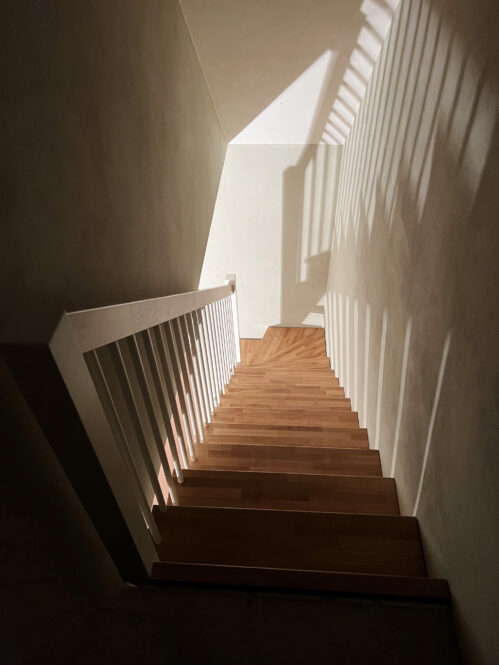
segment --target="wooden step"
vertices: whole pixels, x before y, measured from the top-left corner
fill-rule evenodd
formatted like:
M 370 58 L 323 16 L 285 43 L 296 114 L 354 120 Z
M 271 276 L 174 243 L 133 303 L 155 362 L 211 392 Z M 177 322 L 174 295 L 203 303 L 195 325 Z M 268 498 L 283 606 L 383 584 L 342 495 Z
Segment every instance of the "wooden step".
M 199 469 L 310 474 L 319 474 L 381 477 L 382 473 L 379 452 L 373 450 L 341 449 L 313 447 L 234 444 L 226 443 L 204 443 L 195 445 L 196 461 L 191 463 L 191 468 Z
M 308 370 L 300 366 L 296 367 L 291 366 L 285 367 L 272 367 L 267 365 L 257 366 L 244 366 L 238 365 L 234 371 L 234 376 L 266 376 L 264 375 L 282 377 L 296 376 L 303 377 L 331 377 L 336 378 L 334 371 L 328 367 L 323 369 L 312 369 Z
M 262 568 L 292 569 L 426 577 L 426 570 L 416 518 L 411 517 L 246 509 L 169 506 L 165 512 L 155 509 L 154 514 L 160 533 L 165 537 L 156 548 L 161 561 L 242 566 Z
M 249 361 L 253 364 L 266 364 L 274 362 L 285 363 L 303 359 L 320 358 L 325 358 L 325 341 L 323 329 L 303 328 L 268 328 L 263 337 L 258 343 L 250 343 L 251 351 L 251 359 L 244 358 L 245 361 Z
M 308 358 L 288 359 L 285 357 L 273 359 L 263 363 L 256 358 L 249 364 L 241 365 L 241 367 L 246 366 L 255 367 L 278 368 L 284 368 L 289 367 L 295 369 L 326 369 L 330 370 L 330 362 L 328 358 Z
M 326 398 L 310 397 L 306 398 L 277 396 L 269 395 L 252 397 L 230 394 L 221 396 L 221 406 L 247 408 L 269 408 L 292 409 L 322 410 L 341 411 L 351 411 L 351 404 L 350 399 L 342 398 Z
M 322 399 L 333 398 L 345 398 L 344 389 L 340 387 L 322 388 L 318 386 L 305 386 L 301 387 L 285 386 L 261 386 L 256 385 L 246 386 L 236 386 L 229 384 L 226 388 L 225 394 L 230 395 L 247 396 L 245 395 L 259 396 L 263 397 L 267 395 L 278 396 L 286 396 L 302 398 L 312 398 L 316 396 Z
M 226 471 L 185 470 L 183 484 L 176 483 L 180 506 L 220 507 L 350 513 L 363 514 L 398 515 L 399 511 L 395 480 L 390 478 L 319 475 L 290 474 Z
M 350 411 L 322 411 L 318 410 L 310 411 L 306 409 L 287 409 L 269 408 L 265 409 L 257 408 L 229 407 L 217 407 L 213 419 L 213 423 L 222 422 L 235 423 L 252 425 L 257 424 L 267 424 L 287 426 L 315 427 L 319 426 L 348 428 L 350 427 L 359 428 L 358 413 Z
M 322 592 L 365 597 L 384 597 L 397 599 L 418 600 L 447 603 L 451 600 L 447 580 L 418 577 L 315 571 L 247 567 L 189 563 L 167 562 L 158 561 L 153 564 L 151 579 L 156 582 L 216 585 L 235 587 L 249 587 Z
M 265 424 L 258 424 L 252 425 L 236 423 L 229 423 L 216 421 L 206 426 L 204 430 L 206 442 L 243 444 L 295 446 L 368 449 L 369 445 L 368 441 L 367 430 L 362 428 L 293 426 Z
M 266 375 L 262 376 L 233 375 L 230 380 L 230 385 L 235 387 L 240 386 L 251 386 L 274 387 L 281 385 L 294 387 L 309 386 L 329 388 L 332 387 L 339 387 L 339 381 L 332 376 L 325 375 L 318 377 L 310 376 L 311 372 L 306 375 L 300 376 L 289 376 L 286 374 L 270 376 Z

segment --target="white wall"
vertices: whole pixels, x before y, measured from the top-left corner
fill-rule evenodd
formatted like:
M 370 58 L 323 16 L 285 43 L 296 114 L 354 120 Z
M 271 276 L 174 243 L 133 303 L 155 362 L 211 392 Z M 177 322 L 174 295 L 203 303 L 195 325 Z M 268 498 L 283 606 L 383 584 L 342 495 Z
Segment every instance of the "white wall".
M 226 143 L 191 39 L 178 0 L 46 0 L 42 3 L 4 0 L 0 4 L 1 81 L 0 114 L 0 213 L 2 234 L 0 244 L 0 328 L 7 322 L 9 309 L 20 309 L 38 322 L 40 310 L 69 310 L 153 297 L 197 288 L 226 147 Z M 66 601 L 62 580 L 80 593 L 102 592 L 105 575 L 113 586 L 117 573 L 87 513 L 54 453 L 2 362 L 0 370 L 3 434 L 8 431 L 9 446 L 0 445 L 1 530 L 13 567 L 2 566 L 0 597 L 12 597 L 12 607 L 41 608 L 40 620 L 11 613 L 19 625 L 37 626 L 43 635 L 47 620 L 60 628 Z M 32 660 L 35 649 L 31 643 L 25 657 L 16 645 L 17 658 Z M 73 632 L 59 629 L 58 642 L 73 639 Z M 78 451 L 78 444 L 71 440 L 74 459 L 91 459 Z M 92 467 L 81 464 L 82 477 Z M 115 510 L 111 502 L 102 510 Z
M 66 0 L 47 0 L 43 5 L 6 0 L 0 4 L 0 39 L 5 55 L 0 64 L 3 93 L 0 102 L 0 164 L 2 231 L 0 254 L 0 290 L 3 306 L 72 309 L 98 306 L 191 290 L 197 287 L 226 148 L 226 143 L 193 45 L 178 0 L 73 0 L 70 11 Z
M 346 118 L 347 127 L 351 124 L 350 111 L 356 109 L 390 23 L 393 9 L 399 0 L 209 0 L 181 0 L 182 7 L 198 53 L 227 139 L 243 143 L 302 144 L 318 142 L 326 121 L 337 125 L 335 136 L 327 135 L 327 142 L 343 143 Z M 334 97 L 343 96 L 344 104 L 336 110 L 344 118 L 321 116 L 324 101 L 330 111 Z M 343 75 L 351 67 L 344 87 L 340 91 Z
M 497 557 L 499 545 L 498 420 L 496 403 L 499 325 L 495 294 L 499 280 L 497 257 L 499 245 L 497 172 L 499 168 L 497 121 L 499 106 L 497 32 L 499 9 L 492 1 L 406 0 L 400 6 L 344 150 L 334 228 L 326 312 L 328 344 L 335 368 L 369 432 L 371 446 L 380 450 L 384 473 L 396 477 L 402 513 L 418 516 L 430 573 L 449 580 L 467 664 L 490 665 L 498 663 L 497 619 L 499 615 Z
M 338 184 L 341 146 L 349 132 L 398 0 L 257 0 L 253 2 L 214 0 L 182 0 L 182 6 L 226 136 L 232 141 L 225 163 L 201 278 L 200 286 L 218 285 L 229 272 L 237 275 L 242 337 L 261 337 L 269 325 L 323 325 L 324 296 L 330 255 L 333 202 Z
M 336 146 L 300 146 L 230 145 L 227 152 L 201 276 L 200 288 L 221 284 L 228 273 L 236 274 L 239 306 L 241 337 L 259 339 L 270 325 L 323 325 L 323 298 L 326 287 L 329 257 L 332 205 L 340 148 Z

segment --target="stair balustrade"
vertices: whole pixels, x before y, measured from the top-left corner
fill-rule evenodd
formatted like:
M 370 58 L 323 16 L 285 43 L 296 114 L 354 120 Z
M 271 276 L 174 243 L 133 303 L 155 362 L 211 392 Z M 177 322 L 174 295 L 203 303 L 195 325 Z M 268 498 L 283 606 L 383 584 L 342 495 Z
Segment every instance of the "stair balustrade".
M 75 432 L 83 427 L 145 569 L 149 574 L 157 557 L 155 546 L 162 540 L 153 515 L 154 504 L 164 511 L 169 503 L 178 504 L 176 481 L 183 482 L 183 472 L 195 458 L 195 444 L 204 440 L 203 427 L 209 423 L 238 362 L 239 354 L 235 281 L 230 281 L 223 286 L 176 295 L 94 309 L 64 313 L 53 332 L 45 339 L 42 355 L 56 377 L 57 391 L 63 390 L 64 398 L 54 399 L 47 385 L 48 401 L 37 385 L 35 376 L 27 378 L 24 369 L 29 360 L 29 352 L 18 344 L 2 344 L 2 354 L 50 437 L 54 440 L 54 420 L 71 420 L 70 412 L 76 410 L 72 422 Z M 71 428 L 63 430 L 57 422 L 61 444 L 66 450 L 71 466 Z M 92 477 L 88 478 L 83 492 L 92 503 Z M 62 404 L 68 393 L 73 404 L 64 413 Z M 73 485 L 77 488 L 82 484 L 72 478 Z

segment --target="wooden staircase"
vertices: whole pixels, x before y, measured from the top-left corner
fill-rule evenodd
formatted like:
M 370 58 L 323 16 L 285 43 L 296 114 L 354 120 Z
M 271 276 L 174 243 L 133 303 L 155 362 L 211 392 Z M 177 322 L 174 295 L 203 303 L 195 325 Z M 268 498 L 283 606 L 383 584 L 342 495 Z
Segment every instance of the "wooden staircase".
M 446 601 L 449 593 L 446 581 L 428 577 L 416 518 L 400 516 L 395 480 L 383 477 L 378 451 L 370 450 L 367 431 L 359 426 L 359 420 L 328 364 L 322 328 L 269 328 L 262 340 L 242 340 L 242 361 L 231 380 L 210 425 L 205 428 L 205 442 L 196 446 L 196 460 L 178 488 L 180 506 L 169 506 L 165 512 L 154 510 L 162 540 L 151 576 L 157 581 L 167 581 L 314 590 Z

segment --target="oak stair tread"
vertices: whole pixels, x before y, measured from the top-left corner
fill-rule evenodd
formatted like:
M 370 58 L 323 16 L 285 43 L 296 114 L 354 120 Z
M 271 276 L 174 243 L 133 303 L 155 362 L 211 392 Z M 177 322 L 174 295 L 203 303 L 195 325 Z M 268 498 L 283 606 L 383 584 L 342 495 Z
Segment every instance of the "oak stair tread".
M 225 406 L 218 408 L 213 418 L 213 422 L 232 422 L 242 424 L 257 424 L 298 425 L 307 427 L 324 426 L 359 427 L 358 413 L 346 410 L 317 410 L 311 411 L 307 409 L 253 408 Z
M 377 574 L 384 574 L 425 577 L 426 569 L 416 519 L 412 517 L 249 509 L 170 506 L 163 512 L 156 508 L 154 513 L 160 532 L 167 535 L 157 548 L 161 561 L 234 565 L 238 566 Z
M 431 601 L 445 603 L 451 601 L 448 583 L 445 579 L 391 575 L 381 575 L 289 569 L 284 570 L 280 569 L 250 567 L 163 561 L 153 563 L 151 578 L 156 582 L 198 584 L 234 587 L 247 587 L 284 590 L 286 589 L 368 597 L 384 597 L 398 599 Z
M 275 405 L 280 409 L 290 409 L 301 408 L 321 410 L 351 410 L 351 404 L 350 399 L 339 397 L 315 397 L 301 398 L 297 396 L 247 395 L 242 396 L 240 395 L 226 394 L 221 397 L 221 406 L 252 408 L 270 408 Z
M 305 510 L 317 512 L 329 512 L 392 515 L 399 515 L 399 510 L 395 482 L 392 478 L 276 473 L 269 472 L 219 471 L 195 470 L 184 470 L 184 478 L 182 483 L 177 483 L 177 492 L 180 506 L 198 506 L 290 510 Z
M 288 386 L 239 386 L 236 390 L 230 383 L 226 389 L 225 395 L 230 396 L 248 397 L 253 396 L 263 397 L 267 396 L 278 397 L 285 397 L 311 399 L 317 397 L 321 399 L 338 398 L 345 398 L 344 389 L 340 387 L 324 388 L 313 386 L 294 387 Z
M 195 444 L 196 458 L 184 472 L 183 483 L 176 482 L 179 505 L 169 505 L 164 513 L 156 507 L 153 512 L 163 538 L 157 549 L 159 560 L 152 566 L 153 581 L 302 590 L 449 602 L 448 582 L 427 577 L 417 519 L 400 515 L 395 479 L 383 477 L 378 450 L 370 450 L 367 429 L 359 427 L 359 420 L 326 358 L 323 328 L 268 328 L 262 340 L 241 340 L 242 361 L 226 387 L 210 423 L 204 427 L 204 442 Z
M 190 464 L 193 469 L 233 470 L 292 473 L 364 476 L 382 476 L 381 464 L 378 451 L 366 449 L 342 449 L 293 446 L 283 446 L 221 443 L 222 444 L 206 443 L 195 445 L 196 460 Z
M 205 428 L 205 442 L 210 443 L 243 443 L 263 445 L 274 445 L 341 448 L 369 448 L 367 430 L 362 428 L 344 427 L 315 427 L 296 425 L 263 424 L 259 423 L 250 425 L 241 423 L 221 422 L 216 420 Z

